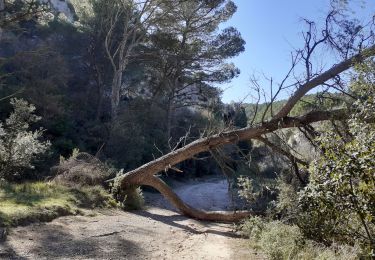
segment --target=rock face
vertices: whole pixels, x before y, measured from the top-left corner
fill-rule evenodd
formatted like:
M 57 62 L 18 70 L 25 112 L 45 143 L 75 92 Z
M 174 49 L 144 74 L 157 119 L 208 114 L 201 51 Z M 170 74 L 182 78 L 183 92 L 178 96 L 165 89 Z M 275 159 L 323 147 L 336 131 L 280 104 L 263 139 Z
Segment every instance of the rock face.
M 76 14 L 73 6 L 70 1 L 71 0 L 38 0 L 41 2 L 46 3 L 50 3 L 55 12 L 59 14 L 61 13 L 65 15 L 68 20 L 68 21 L 73 22 L 76 18 Z

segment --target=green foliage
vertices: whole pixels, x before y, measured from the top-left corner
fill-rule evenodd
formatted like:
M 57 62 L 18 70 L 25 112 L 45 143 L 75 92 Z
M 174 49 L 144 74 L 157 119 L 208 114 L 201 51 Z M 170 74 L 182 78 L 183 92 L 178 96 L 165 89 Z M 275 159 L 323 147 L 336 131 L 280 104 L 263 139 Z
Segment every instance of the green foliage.
M 278 221 L 274 221 L 267 224 L 263 230 L 260 236 L 259 243 L 261 247 L 267 254 L 271 259 L 290 259 L 297 255 L 298 252 L 303 245 L 303 236 L 298 227 L 286 225 Z
M 41 141 L 43 129 L 32 131 L 29 129 L 30 125 L 41 119 L 34 114 L 35 108 L 34 106 L 23 100 L 19 99 L 11 99 L 11 105 L 13 106 L 14 110 L 4 122 L 0 124 L 0 178 L 4 178 L 8 180 L 13 180 L 22 178 L 23 172 L 27 169 L 33 169 L 34 167 L 33 163 L 40 155 L 45 153 L 51 145 L 48 141 Z
M 313 110 L 332 110 L 330 109 L 344 106 L 346 100 L 345 96 L 339 93 L 327 93 L 329 94 L 321 93 L 306 95 L 295 105 L 290 113 L 291 116 L 297 116 L 305 114 Z M 269 105 L 268 103 L 258 104 L 257 112 L 256 109 L 256 104 L 244 104 L 248 120 L 252 120 L 255 116 L 254 123 L 260 123 L 262 119 L 264 113 L 266 112 L 264 119 L 268 121 L 271 117 L 271 108 L 268 108 L 267 113 L 266 110 Z M 286 100 L 275 101 L 272 105 L 272 111 L 274 116 L 286 103 Z M 255 111 L 257 114 L 255 115 Z
M 144 199 L 143 194 L 141 188 L 136 186 L 132 186 L 125 188 L 120 185 L 119 179 L 115 179 L 114 183 L 112 185 L 111 189 L 111 193 L 121 205 L 124 209 L 131 210 L 138 210 L 143 208 L 144 204 Z M 118 174 L 119 175 L 123 174 L 123 173 L 122 169 Z
M 83 187 L 71 189 L 70 191 L 74 196 L 73 200 L 75 205 L 79 207 L 92 209 L 99 208 L 110 208 L 117 207 L 118 203 L 116 201 L 102 186 L 81 186 Z
M 62 55 L 50 47 L 40 46 L 30 50 L 19 51 L 12 56 L 6 59 L 1 65 L 2 71 L 6 74 L 4 84 L 13 92 L 21 89 L 20 95 L 29 102 L 35 105 L 38 111 L 38 114 L 42 116 L 43 120 L 49 120 L 53 117 L 64 115 L 63 100 L 62 93 L 68 81 L 69 75 L 68 69 L 65 61 Z M 18 39 L 14 41 L 13 45 L 19 44 Z
M 241 176 L 237 179 L 237 184 L 239 189 L 238 193 L 239 197 L 244 199 L 245 200 L 249 203 L 254 203 L 256 200 L 258 196 L 258 193 L 256 193 L 254 188 L 253 185 L 253 181 L 247 177 Z
M 280 221 L 274 221 L 268 222 L 259 217 L 253 217 L 241 223 L 240 227 L 242 234 L 250 239 L 249 245 L 254 248 L 259 250 L 267 255 L 269 259 L 282 260 L 282 259 L 289 260 L 293 259 L 298 260 L 303 259 L 307 260 L 314 259 L 340 259 L 344 260 L 351 259 L 358 259 L 361 250 L 356 246 L 352 247 L 350 246 L 334 244 L 329 247 L 323 245 L 304 238 L 303 234 L 297 226 L 293 225 L 287 225 Z
M 362 98 L 353 104 L 353 112 L 352 117 L 349 121 L 350 141 L 332 132 L 328 132 L 320 137 L 319 141 L 324 152 L 323 156 L 315 161 L 310 168 L 311 175 L 309 184 L 300 194 L 301 215 L 299 224 L 307 236 L 328 243 L 339 241 L 350 243 L 359 242 L 369 254 L 375 247 L 374 241 L 375 229 L 375 182 L 374 178 L 375 172 L 375 126 L 371 121 L 374 117 L 375 105 L 373 91 L 375 85 L 374 63 L 359 66 L 359 74 L 353 85 L 353 91 Z
M 255 239 L 255 241 L 259 240 L 265 227 L 266 223 L 263 218 L 256 216 L 248 219 L 242 222 L 239 227 L 243 236 L 250 238 L 253 242 Z
M 117 204 L 109 194 L 99 187 L 91 187 L 80 189 L 73 189 L 54 183 L 39 182 L 19 184 L 10 184 L 4 182 L 0 184 L 0 226 L 14 226 L 39 221 L 49 221 L 63 215 L 78 214 L 81 208 L 108 207 L 115 207 Z
M 122 204 L 125 209 L 132 210 L 138 210 L 143 208 L 144 206 L 144 199 L 143 194 L 141 188 L 137 187 L 139 188 L 131 189 L 125 191 L 125 196 L 123 201 Z
M 146 162 L 151 160 L 160 155 L 160 151 L 165 151 L 167 142 L 165 134 L 165 112 L 161 107 L 156 104 L 150 104 L 149 101 L 138 98 L 126 104 L 121 110 L 121 113 L 113 127 L 109 141 L 105 149 L 106 154 L 115 162 L 117 167 L 128 170 L 139 166 Z
M 48 10 L 48 3 L 41 1 L 30 1 L 14 0 L 9 1 L 2 1 L 2 4 L 0 12 L 0 27 L 4 29 L 4 28 L 15 27 L 20 23 L 27 21 L 34 21 L 44 12 Z
M 278 194 L 276 204 L 274 209 L 275 213 L 279 215 L 283 220 L 293 223 L 297 218 L 299 213 L 298 204 L 298 186 L 291 183 L 286 182 L 281 179 L 278 179 L 277 184 Z

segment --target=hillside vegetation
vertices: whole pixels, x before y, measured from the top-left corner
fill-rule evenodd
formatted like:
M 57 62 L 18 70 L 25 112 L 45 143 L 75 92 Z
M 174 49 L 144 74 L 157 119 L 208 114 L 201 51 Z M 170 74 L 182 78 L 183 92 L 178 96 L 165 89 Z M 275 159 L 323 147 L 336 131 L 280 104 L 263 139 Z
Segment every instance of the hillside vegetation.
M 126 258 L 128 253 L 133 257 L 163 258 L 163 252 L 168 250 L 168 257 L 200 258 L 199 252 L 208 249 L 207 258 L 218 258 L 219 247 L 214 242 L 233 244 L 222 258 L 236 259 L 236 247 L 241 256 L 255 253 L 273 259 L 371 259 L 375 257 L 375 38 L 373 17 L 357 19 L 353 7 L 356 3 L 350 0 L 332 0 L 323 8 L 326 15 L 320 22 L 301 18 L 300 46 L 292 49 L 290 64 L 282 64 L 287 73 L 282 80 L 266 75 L 263 81 L 253 74 L 250 80 L 251 96 L 259 102 L 226 104 L 221 100 L 224 93 L 221 87 L 240 75 L 241 70 L 232 62 L 245 51 L 246 42 L 238 29 L 228 24 L 237 11 L 236 1 L 228 0 L 83 0 L 0 0 L 0 239 L 4 241 L 9 232 L 10 240 L 0 244 L 0 257 L 15 258 L 44 256 L 48 258 Z M 87 219 L 103 208 L 107 209 L 96 221 L 111 226 L 111 232 Z M 42 231 L 33 230 L 38 224 L 23 228 L 17 226 L 53 220 L 50 224 L 41 224 Z M 19 237 L 23 230 L 36 236 L 27 243 Z M 71 222 L 63 223 L 55 218 L 66 215 L 86 215 L 65 218 Z M 46 245 L 52 252 L 40 252 L 37 246 Z M 79 223 L 79 218 L 90 227 L 85 232 Z M 225 194 L 223 201 L 217 202 L 217 191 Z M 54 233 L 50 229 L 58 229 L 54 223 L 58 223 L 64 230 Z M 270 83 L 270 89 L 261 89 L 264 82 Z M 216 186 L 212 179 L 227 182 Z M 63 251 L 57 244 L 65 238 Z M 162 248 L 161 242 L 166 242 L 172 248 Z M 204 202 L 197 204 L 192 193 Z M 236 231 L 227 230 L 234 222 Z M 179 213 L 172 213 L 168 207 L 172 207 Z M 274 56 L 261 57 L 273 61 Z M 169 209 L 153 209 L 157 205 Z M 196 235 L 191 242 L 188 237 L 192 234 Z M 135 210 L 132 214 L 121 211 Z

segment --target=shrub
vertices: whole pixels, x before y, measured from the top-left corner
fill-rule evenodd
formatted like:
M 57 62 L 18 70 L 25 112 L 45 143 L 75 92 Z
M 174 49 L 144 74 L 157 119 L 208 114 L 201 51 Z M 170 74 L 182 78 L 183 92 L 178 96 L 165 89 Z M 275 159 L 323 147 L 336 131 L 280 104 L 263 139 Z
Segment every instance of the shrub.
M 87 186 L 85 187 L 81 187 L 78 189 L 72 189 L 71 191 L 74 195 L 74 201 L 76 205 L 80 207 L 93 209 L 94 208 L 108 208 L 115 207 L 117 206 L 117 202 L 115 200 L 103 187 L 99 186 L 93 186 L 91 187 Z
M 33 131 L 29 131 L 30 125 L 40 120 L 40 118 L 34 114 L 35 110 L 35 107 L 24 100 L 15 98 L 10 100 L 14 110 L 6 120 L 0 124 L 0 177 L 9 180 L 22 179 L 22 175 L 26 169 L 34 169 L 33 163 L 38 157 L 46 152 L 50 146 L 49 141 L 41 141 L 43 129 Z
M 359 259 L 361 250 L 357 245 L 355 246 L 332 244 L 331 246 L 327 247 L 312 241 L 308 240 L 302 249 L 298 253 L 295 258 L 296 259 L 308 260 L 312 259 L 323 260 L 330 260 L 334 259 L 339 260 L 352 260 Z
M 135 210 L 142 209 L 144 205 L 144 199 L 142 191 L 140 187 L 134 186 L 127 187 L 126 189 L 123 189 L 116 179 L 112 185 L 112 187 L 111 192 L 118 202 L 126 209 L 131 210 Z M 117 174 L 120 175 L 123 173 L 123 170 L 122 170 Z
M 142 191 L 140 187 L 131 189 L 125 191 L 125 195 L 123 203 L 124 208 L 130 210 L 138 210 L 143 208 L 144 204 L 144 199 Z
M 260 235 L 259 243 L 262 250 L 264 250 L 271 259 L 290 259 L 297 255 L 298 252 L 303 245 L 304 239 L 302 234 L 297 226 L 290 226 L 283 223 L 279 221 L 274 221 L 267 224 Z
M 60 158 L 60 164 L 56 166 L 51 169 L 52 174 L 55 175 L 54 181 L 71 187 L 94 186 L 100 185 L 104 185 L 105 180 L 115 176 L 116 172 L 114 169 L 108 166 L 95 157 L 89 154 L 80 152 L 75 148 L 70 158 L 66 159 L 63 157 Z
M 305 239 L 300 229 L 294 225 L 289 225 L 279 221 L 273 221 L 267 222 L 258 217 L 252 217 L 241 224 L 240 228 L 243 235 L 249 238 L 251 243 L 249 243 L 252 247 L 258 249 L 266 254 L 271 259 L 279 260 L 284 259 L 293 259 L 298 260 L 303 259 L 307 260 L 314 259 L 328 259 L 326 260 L 335 259 L 350 260 L 359 258 L 360 254 L 360 248 L 357 246 L 353 246 L 334 244 L 328 247 L 313 241 Z
M 277 216 L 284 221 L 295 222 L 295 221 L 299 214 L 298 201 L 298 187 L 292 183 L 287 182 L 281 178 L 277 179 L 278 187 L 277 185 L 278 194 L 275 207 L 272 213 Z
M 240 226 L 240 229 L 243 235 L 253 240 L 259 240 L 263 230 L 264 230 L 266 223 L 262 218 L 256 216 L 248 219 L 242 222 Z
M 373 92 L 373 87 L 375 83 L 374 63 L 371 70 L 365 65 L 364 69 L 366 73 L 360 72 L 359 77 L 355 83 L 353 89 L 360 98 L 352 106 L 354 110 L 351 118 L 348 123 L 349 138 L 345 138 L 335 133 L 325 133 L 319 139 L 323 153 L 310 167 L 311 176 L 309 185 L 299 194 L 299 201 L 301 213 L 299 220 L 299 225 L 307 236 L 329 244 L 335 241 L 339 241 L 350 244 L 360 242 L 366 252 L 373 255 L 375 248 L 374 238 L 375 234 L 375 183 L 374 179 L 375 169 L 375 123 L 370 123 L 375 118 L 375 100 Z
M 239 197 L 243 199 L 248 203 L 250 204 L 254 203 L 259 195 L 255 190 L 254 188 L 253 181 L 249 178 L 244 176 L 240 176 L 237 180 L 237 184 L 239 189 L 238 192 Z

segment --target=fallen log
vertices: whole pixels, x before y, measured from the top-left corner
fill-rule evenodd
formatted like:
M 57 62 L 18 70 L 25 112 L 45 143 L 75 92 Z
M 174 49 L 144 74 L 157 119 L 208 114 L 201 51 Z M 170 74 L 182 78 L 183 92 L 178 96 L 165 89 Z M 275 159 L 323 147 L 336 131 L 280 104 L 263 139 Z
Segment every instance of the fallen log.
M 202 220 L 219 221 L 236 221 L 249 216 L 258 214 L 253 212 L 209 212 L 198 210 L 184 203 L 171 188 L 154 175 L 167 169 L 202 152 L 208 151 L 216 147 L 237 142 L 243 140 L 250 140 L 275 131 L 279 129 L 298 127 L 302 127 L 315 122 L 330 120 L 343 120 L 347 118 L 348 113 L 345 109 L 341 109 L 330 111 L 313 111 L 307 114 L 296 117 L 288 117 L 289 113 L 301 98 L 311 90 L 354 66 L 355 64 L 375 55 L 375 44 L 360 53 L 336 65 L 312 79 L 301 85 L 298 88 L 288 101 L 270 121 L 258 125 L 221 133 L 204 138 L 199 139 L 181 148 L 171 152 L 136 169 L 109 181 L 115 181 L 116 190 L 125 190 L 131 187 L 145 185 L 153 187 L 163 194 L 163 196 L 185 215 Z

